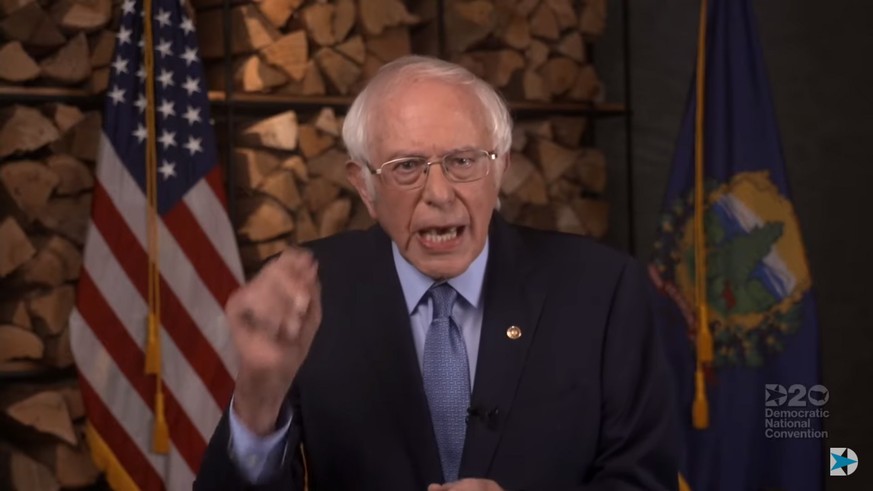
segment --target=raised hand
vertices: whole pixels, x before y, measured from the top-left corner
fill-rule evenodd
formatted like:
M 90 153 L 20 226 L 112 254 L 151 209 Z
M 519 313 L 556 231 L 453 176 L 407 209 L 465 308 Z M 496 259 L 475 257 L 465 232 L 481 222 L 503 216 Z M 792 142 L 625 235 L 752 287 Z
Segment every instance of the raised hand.
M 230 296 L 225 311 L 239 358 L 239 368 L 234 395 L 234 410 L 236 415 L 249 430 L 258 435 L 264 435 L 273 431 L 283 401 L 301 365 L 305 359 L 322 318 L 321 295 L 317 263 L 310 252 L 299 248 L 288 248 L 276 259 L 266 265 L 254 279 Z

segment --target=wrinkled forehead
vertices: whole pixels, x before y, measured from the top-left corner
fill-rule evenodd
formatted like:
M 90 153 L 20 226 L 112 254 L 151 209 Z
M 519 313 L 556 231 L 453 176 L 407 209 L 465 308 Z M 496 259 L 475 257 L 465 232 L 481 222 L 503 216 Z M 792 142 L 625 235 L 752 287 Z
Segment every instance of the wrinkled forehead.
M 491 132 L 483 103 L 470 86 L 429 79 L 410 79 L 380 87 L 371 103 L 367 116 L 368 132 L 368 145 L 371 151 L 377 151 L 387 146 L 391 147 L 409 145 L 431 147 L 445 150 L 470 146 L 489 147 L 493 145 L 490 138 Z

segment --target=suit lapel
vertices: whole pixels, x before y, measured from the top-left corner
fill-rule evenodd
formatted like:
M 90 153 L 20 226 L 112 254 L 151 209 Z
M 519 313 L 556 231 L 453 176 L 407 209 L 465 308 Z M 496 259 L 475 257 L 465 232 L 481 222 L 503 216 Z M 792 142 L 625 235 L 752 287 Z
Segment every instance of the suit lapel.
M 484 314 L 474 389 L 471 398 L 471 409 L 460 472 L 461 477 L 482 477 L 487 475 L 515 396 L 517 386 L 522 374 L 528 349 L 534 336 L 546 288 L 529 288 L 529 279 L 532 265 L 517 231 L 495 215 L 491 224 L 489 261 L 486 270 L 484 289 Z M 522 333 L 518 339 L 511 339 L 506 330 L 512 326 L 518 327 Z
M 416 466 L 423 489 L 428 483 L 440 482 L 442 476 L 438 450 L 431 423 L 430 416 L 414 345 L 409 318 L 393 259 L 389 238 L 379 227 L 367 231 L 372 254 L 362 255 L 371 262 L 361 262 L 360 286 L 355 289 L 358 297 L 352 328 L 355 338 L 374 368 L 376 377 L 373 382 L 377 392 L 382 394 L 388 410 L 392 412 L 402 434 L 412 463 Z M 378 277 L 384 281 L 372 281 Z

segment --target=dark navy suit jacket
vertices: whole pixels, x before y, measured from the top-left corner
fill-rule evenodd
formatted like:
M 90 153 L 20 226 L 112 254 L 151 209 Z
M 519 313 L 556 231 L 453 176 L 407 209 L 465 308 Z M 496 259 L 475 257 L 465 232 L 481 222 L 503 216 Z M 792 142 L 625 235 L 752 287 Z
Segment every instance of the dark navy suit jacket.
M 647 278 L 638 262 L 585 238 L 511 226 L 495 215 L 490 229 L 490 251 L 483 292 L 484 315 L 477 368 L 460 476 L 492 479 L 509 491 L 612 490 L 665 490 L 677 488 L 677 437 L 668 369 L 653 325 Z M 429 483 L 442 482 L 441 467 L 403 295 L 393 262 L 389 237 L 377 226 L 367 231 L 345 233 L 308 244 L 318 260 L 323 291 L 323 322 L 288 398 L 295 412 L 281 468 L 272 480 L 255 487 L 247 486 L 230 457 L 228 419 L 226 413 L 209 443 L 194 489 L 227 489 L 302 490 L 305 477 L 310 491 L 367 490 L 424 491 Z M 506 335 L 509 326 L 519 326 L 522 336 L 515 340 Z

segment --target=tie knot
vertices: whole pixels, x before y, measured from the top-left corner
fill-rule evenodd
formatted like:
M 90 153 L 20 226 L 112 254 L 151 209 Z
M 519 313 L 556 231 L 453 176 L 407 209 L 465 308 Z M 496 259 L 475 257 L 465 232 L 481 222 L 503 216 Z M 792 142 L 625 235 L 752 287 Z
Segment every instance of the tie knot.
M 457 297 L 457 291 L 447 283 L 442 283 L 432 286 L 429 291 L 433 302 L 433 320 L 443 319 L 447 319 L 451 316 L 453 306 Z

